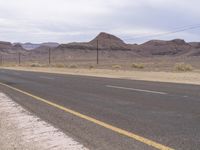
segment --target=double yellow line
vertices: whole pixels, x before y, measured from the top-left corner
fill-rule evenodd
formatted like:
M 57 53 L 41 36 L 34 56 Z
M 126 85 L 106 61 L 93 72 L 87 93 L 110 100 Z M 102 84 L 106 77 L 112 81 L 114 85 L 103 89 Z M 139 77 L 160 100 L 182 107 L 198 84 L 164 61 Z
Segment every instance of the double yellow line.
M 119 128 L 111 125 L 107 123 L 103 122 L 88 116 L 62 106 L 55 103 L 51 102 L 50 101 L 34 95 L 16 88 L 0 82 L 0 85 L 4 86 L 21 93 L 25 95 L 29 96 L 35 99 L 36 100 L 40 101 L 58 109 L 62 110 L 68 113 L 73 114 L 73 115 L 91 122 L 96 124 L 105 128 L 113 131 L 124 136 L 131 138 L 137 141 L 141 142 L 145 144 L 153 147 L 160 150 L 174 150 L 174 149 L 161 144 L 143 137 L 133 133 Z

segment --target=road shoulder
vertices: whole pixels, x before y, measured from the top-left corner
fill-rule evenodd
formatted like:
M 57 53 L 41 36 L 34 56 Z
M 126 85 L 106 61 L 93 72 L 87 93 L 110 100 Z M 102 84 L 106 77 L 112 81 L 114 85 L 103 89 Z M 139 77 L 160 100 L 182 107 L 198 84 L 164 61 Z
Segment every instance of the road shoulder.
M 48 123 L 42 120 L 26 110 L 19 105 L 13 101 L 3 93 L 0 93 L 0 132 L 2 136 L 0 136 L 0 149 L 5 149 L 9 150 L 14 149 L 27 149 L 31 150 L 42 149 L 59 149 L 82 150 L 88 150 L 84 146 L 74 140 L 70 137 L 61 132 L 60 130 L 54 127 Z

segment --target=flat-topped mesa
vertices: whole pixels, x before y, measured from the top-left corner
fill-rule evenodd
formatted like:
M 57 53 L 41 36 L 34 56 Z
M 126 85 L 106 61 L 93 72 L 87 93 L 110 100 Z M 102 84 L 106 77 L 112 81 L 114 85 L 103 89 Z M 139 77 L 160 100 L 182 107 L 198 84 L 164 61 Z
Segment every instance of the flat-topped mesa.
M 0 52 L 3 53 L 12 53 L 21 52 L 25 52 L 26 50 L 22 47 L 20 43 L 17 43 L 13 44 L 9 42 L 0 41 Z
M 189 44 L 193 47 L 199 49 L 200 47 L 200 42 L 190 42 Z
M 160 40 L 152 40 L 147 42 L 140 45 L 138 49 L 139 53 L 144 56 L 150 56 L 154 55 L 154 56 L 158 55 L 162 56 L 166 55 L 171 56 L 169 55 L 174 56 L 185 55 L 185 54 L 190 52 L 193 47 L 189 44 L 183 40 L 181 39 L 175 39 L 173 40 L 168 41 Z
M 0 41 L 0 50 L 5 49 L 10 49 L 12 47 L 12 43 L 8 42 Z
M 181 46 L 186 45 L 190 45 L 187 43 L 182 39 L 175 39 L 173 40 L 168 41 L 160 40 L 151 40 L 140 45 L 149 46 L 147 45 L 156 46 L 171 45 L 179 45 L 179 46 L 183 45 Z
M 12 49 L 13 47 L 12 43 L 8 42 L 0 41 L 0 53 L 9 53 L 13 51 Z
M 168 43 L 172 43 L 178 45 L 190 45 L 184 41 L 186 40 L 180 39 L 173 39 L 175 40 L 168 41 Z
M 117 37 L 111 34 L 105 33 L 106 32 L 101 32 L 100 34 L 91 41 L 88 43 L 94 46 L 98 45 L 97 44 L 97 40 L 98 40 L 99 48 L 101 49 L 116 50 L 130 50 L 130 47 L 125 43 L 124 42 L 124 41 Z

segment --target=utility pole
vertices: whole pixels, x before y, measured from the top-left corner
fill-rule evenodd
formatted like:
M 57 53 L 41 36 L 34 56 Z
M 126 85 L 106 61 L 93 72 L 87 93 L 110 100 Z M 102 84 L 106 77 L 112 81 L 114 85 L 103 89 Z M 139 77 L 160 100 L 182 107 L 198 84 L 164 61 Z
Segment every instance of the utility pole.
M 0 58 L 1 58 L 0 64 L 1 62 L 1 66 L 3 66 L 3 55 L 2 54 Z
M 99 64 L 99 48 L 98 43 L 99 43 L 97 39 L 97 64 Z
M 49 47 L 49 54 L 48 52 L 49 56 L 49 62 L 48 62 L 50 66 L 51 62 L 51 49 Z
M 18 63 L 20 66 L 21 62 L 21 53 L 19 51 L 18 56 Z

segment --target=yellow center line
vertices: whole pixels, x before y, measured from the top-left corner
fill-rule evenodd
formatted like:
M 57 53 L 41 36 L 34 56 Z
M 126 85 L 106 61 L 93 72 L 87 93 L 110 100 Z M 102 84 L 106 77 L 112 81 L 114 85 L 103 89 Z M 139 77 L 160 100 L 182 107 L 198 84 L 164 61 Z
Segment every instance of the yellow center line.
M 111 125 L 109 124 L 96 119 L 80 113 L 76 111 L 72 110 L 57 104 L 49 101 L 40 97 L 34 95 L 30 93 L 26 92 L 14 87 L 8 85 L 0 82 L 0 86 L 1 85 L 5 86 L 11 89 L 33 98 L 36 100 L 43 102 L 49 105 L 64 111 L 68 113 L 72 114 L 78 117 L 94 123 L 105 128 L 113 131 L 117 133 L 128 137 L 138 141 L 145 144 L 153 147 L 160 150 L 174 150 L 174 149 L 156 142 L 146 138 L 133 133 L 119 128 Z

